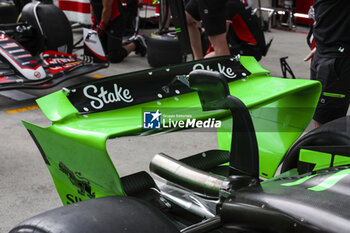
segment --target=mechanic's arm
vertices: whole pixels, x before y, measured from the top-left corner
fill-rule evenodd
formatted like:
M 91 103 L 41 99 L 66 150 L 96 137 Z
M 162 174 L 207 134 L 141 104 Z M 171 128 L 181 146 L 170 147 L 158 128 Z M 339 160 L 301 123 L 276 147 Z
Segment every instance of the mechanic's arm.
M 99 24 L 97 30 L 98 28 L 98 35 L 101 36 L 102 36 L 103 32 L 106 28 L 110 20 L 112 13 L 113 1 L 115 0 L 102 0 L 103 8 L 101 16 L 101 20 Z
M 304 59 L 304 61 L 307 61 L 313 58 L 316 51 L 316 46 L 315 48 L 311 50 L 311 51 Z
M 103 8 L 101 18 L 101 22 L 102 22 L 107 25 L 111 17 L 113 8 L 112 10 L 114 0 L 102 0 Z
M 91 3 L 90 5 L 91 19 L 91 29 L 94 29 L 96 26 L 96 21 L 93 10 Z

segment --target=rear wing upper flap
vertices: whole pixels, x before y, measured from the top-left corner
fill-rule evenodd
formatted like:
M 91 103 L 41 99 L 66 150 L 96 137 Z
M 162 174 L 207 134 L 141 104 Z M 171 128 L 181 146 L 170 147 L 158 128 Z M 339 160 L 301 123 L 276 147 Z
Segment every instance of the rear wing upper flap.
M 190 71 L 197 69 L 216 70 L 220 72 L 225 72 L 228 82 L 236 81 L 251 76 L 262 74 L 268 75 L 270 72 L 262 67 L 253 57 L 243 57 L 222 57 L 211 59 L 206 59 L 198 61 L 188 62 L 184 64 L 151 69 L 113 76 L 100 80 L 96 80 L 76 85 L 66 88 L 67 91 L 61 90 L 38 99 L 37 102 L 45 116 L 52 121 L 59 121 L 70 115 L 75 115 L 79 113 L 85 114 L 94 112 L 98 112 L 115 109 L 152 101 L 157 99 L 157 93 L 160 92 L 165 99 L 167 94 L 160 90 L 162 85 L 159 82 L 169 83 L 177 75 L 189 74 Z M 121 101 L 108 105 L 110 108 L 95 109 L 91 106 L 86 107 L 92 101 L 97 99 L 88 99 L 83 91 L 85 87 L 90 87 L 84 92 L 91 91 L 99 91 L 102 87 L 106 91 L 115 93 L 119 91 L 130 90 L 130 94 L 134 90 L 133 101 L 128 103 Z M 89 98 L 98 98 L 90 94 Z M 139 86 L 142 90 L 142 93 L 137 89 Z M 229 77 L 233 74 L 235 78 Z M 149 89 L 149 93 L 145 89 Z M 160 85 L 159 87 L 154 85 Z

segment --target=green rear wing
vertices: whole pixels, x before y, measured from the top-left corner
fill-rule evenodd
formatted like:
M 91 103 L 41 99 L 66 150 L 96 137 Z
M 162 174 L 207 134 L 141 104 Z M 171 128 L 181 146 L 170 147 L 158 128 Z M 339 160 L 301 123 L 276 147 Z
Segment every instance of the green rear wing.
M 119 176 L 108 154 L 106 147 L 107 139 L 126 136 L 151 134 L 167 130 L 162 127 L 150 130 L 144 128 L 143 112 L 148 111 L 159 111 L 169 115 L 178 113 L 189 114 L 198 119 L 214 119 L 221 120 L 223 126 L 218 129 L 218 140 L 220 149 L 229 150 L 231 141 L 231 114 L 227 111 L 217 111 L 203 112 L 197 93 L 187 89 L 179 82 L 172 81 L 176 75 L 188 74 L 191 70 L 198 69 L 216 70 L 223 73 L 227 78 L 231 95 L 241 99 L 251 113 L 258 141 L 260 160 L 260 176 L 268 178 L 273 176 L 288 149 L 307 127 L 313 115 L 321 89 L 320 82 L 300 79 L 287 79 L 271 77 L 268 71 L 262 68 L 253 57 L 222 57 L 190 62 L 158 69 L 152 69 L 109 77 L 104 79 L 81 84 L 58 91 L 37 100 L 38 105 L 47 118 L 52 121 L 52 125 L 44 128 L 27 122 L 23 122 L 36 143 L 52 176 L 63 204 L 67 204 L 86 199 L 114 195 L 125 195 Z

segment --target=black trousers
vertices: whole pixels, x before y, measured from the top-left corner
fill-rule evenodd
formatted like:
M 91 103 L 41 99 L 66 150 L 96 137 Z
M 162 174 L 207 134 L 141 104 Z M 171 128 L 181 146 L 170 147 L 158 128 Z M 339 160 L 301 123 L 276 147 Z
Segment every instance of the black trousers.
M 110 62 L 114 63 L 118 63 L 122 61 L 129 54 L 122 46 L 123 34 L 124 36 L 126 26 L 126 22 L 124 18 L 124 15 L 121 4 L 120 6 L 120 15 L 114 19 L 113 19 L 108 23 L 107 27 L 100 38 L 102 45 L 107 56 Z M 92 8 L 96 21 L 97 26 L 100 23 L 103 7 L 101 0 L 91 0 L 91 4 Z
M 311 68 L 311 79 L 320 81 L 322 84 L 322 92 L 314 116 L 314 120 L 321 123 L 325 123 L 336 119 L 345 116 L 347 113 L 350 101 L 350 57 L 321 57 L 316 53 L 313 60 Z

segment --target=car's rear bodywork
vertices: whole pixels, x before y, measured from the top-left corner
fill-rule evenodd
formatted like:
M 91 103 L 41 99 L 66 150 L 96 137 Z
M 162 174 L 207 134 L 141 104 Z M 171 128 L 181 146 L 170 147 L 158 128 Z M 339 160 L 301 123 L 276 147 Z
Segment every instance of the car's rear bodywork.
M 47 129 L 25 122 L 24 123 L 37 145 L 51 174 L 63 204 L 72 204 L 35 216 L 17 225 L 10 233 L 18 233 L 29 229 L 44 232 L 152 232 L 156 231 L 190 233 L 201 232 L 346 232 L 350 230 L 348 193 L 350 145 L 350 116 L 338 119 L 299 137 L 311 120 L 320 92 L 320 83 L 314 81 L 276 78 L 272 77 L 252 57 L 221 57 L 115 76 L 74 86 L 39 99 L 38 104 L 52 124 Z M 175 130 L 183 130 L 180 121 L 195 122 L 192 126 L 201 127 L 205 124 L 214 125 L 218 135 L 219 149 L 207 151 L 177 160 L 163 153 L 156 154 L 150 162 L 149 171 L 162 179 L 151 177 L 148 172 L 141 171 L 120 178 L 107 152 L 106 139 L 128 136 L 140 136 Z M 162 117 L 172 116 L 179 115 L 169 128 Z M 151 113 L 152 120 L 147 121 L 144 113 Z M 280 165 L 282 173 L 275 172 Z M 213 72 L 204 70 L 218 70 Z

